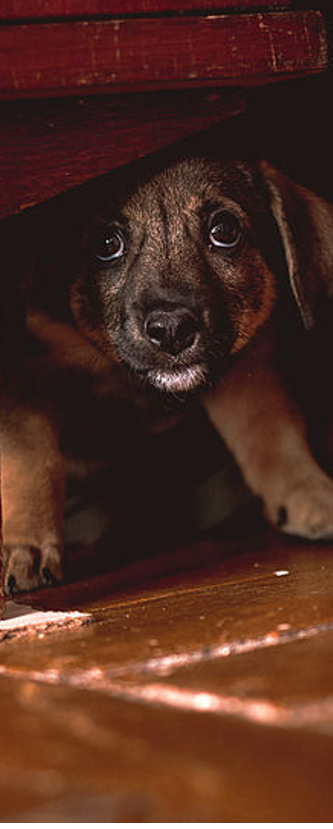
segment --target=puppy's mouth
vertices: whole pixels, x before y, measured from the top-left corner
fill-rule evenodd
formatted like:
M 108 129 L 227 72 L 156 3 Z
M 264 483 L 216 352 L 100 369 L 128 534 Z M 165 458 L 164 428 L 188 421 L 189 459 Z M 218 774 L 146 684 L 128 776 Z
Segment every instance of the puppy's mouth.
M 145 326 L 139 325 L 134 317 L 130 315 L 125 324 L 120 330 L 115 345 L 118 354 L 129 370 L 131 375 L 144 385 L 161 392 L 165 395 L 195 393 L 200 393 L 212 384 L 225 368 L 225 359 L 230 350 L 229 329 L 224 325 L 222 335 L 217 336 L 213 325 L 208 326 L 198 314 L 186 314 L 181 307 L 170 321 L 169 311 L 151 313 Z
M 206 380 L 206 370 L 199 364 L 196 364 L 183 368 L 166 369 L 156 368 L 148 370 L 147 374 L 147 378 L 153 386 L 162 391 L 174 393 L 181 392 L 185 393 L 193 390 L 203 385 Z

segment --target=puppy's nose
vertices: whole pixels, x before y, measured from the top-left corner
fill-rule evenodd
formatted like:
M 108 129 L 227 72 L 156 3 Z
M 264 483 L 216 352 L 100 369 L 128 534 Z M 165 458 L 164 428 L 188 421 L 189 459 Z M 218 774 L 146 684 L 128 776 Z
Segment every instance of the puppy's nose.
M 149 313 L 145 319 L 144 324 L 144 333 L 151 342 L 165 352 L 175 356 L 183 351 L 193 343 L 196 334 L 200 326 L 198 318 L 189 309 L 182 307 L 177 307 L 171 310 L 157 309 Z

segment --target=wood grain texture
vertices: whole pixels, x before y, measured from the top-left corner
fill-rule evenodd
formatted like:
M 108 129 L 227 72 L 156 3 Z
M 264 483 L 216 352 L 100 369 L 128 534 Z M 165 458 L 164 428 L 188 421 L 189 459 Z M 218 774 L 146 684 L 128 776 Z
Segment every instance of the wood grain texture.
M 224 10 L 233 11 L 255 9 L 289 8 L 292 4 L 292 0 L 50 0 L 46 3 L 42 0 L 2 0 L 0 11 L 0 20 L 40 19 L 93 16 L 103 15 L 146 14 L 166 12 L 177 13 L 185 11 L 219 11 Z
M 316 11 L 294 12 L 288 12 L 195 17 L 142 18 L 107 21 L 5 26 L 0 30 L 0 97 L 17 97 L 23 95 L 79 94 L 88 91 L 157 89 L 206 85 L 251 85 L 294 77 L 323 70 L 327 64 L 327 45 L 325 27 L 321 13 Z
M 311 547 L 300 541 L 293 543 L 268 530 L 257 536 L 192 544 L 152 559 L 129 564 L 124 568 L 80 582 L 25 594 L 20 600 L 39 608 L 68 610 L 73 608 L 92 613 L 97 625 L 89 624 L 88 628 L 55 629 L 54 635 L 40 639 L 34 634 L 31 638 L 20 632 L 11 637 L 9 647 L 6 636 L 0 643 L 0 661 L 7 667 L 28 671 L 30 666 L 41 672 L 57 666 L 68 683 L 82 670 L 80 684 L 88 688 L 94 685 L 93 667 L 97 662 L 101 672 L 99 683 L 126 682 L 143 682 L 163 677 L 164 668 L 169 670 L 165 676 L 202 667 L 215 660 L 228 661 L 229 657 L 244 659 L 255 653 L 264 660 L 273 647 L 283 647 L 327 633 L 331 642 L 333 631 L 333 613 L 332 606 L 333 572 L 332 545 L 318 544 Z M 324 690 L 326 696 L 329 681 L 333 690 L 333 669 L 324 665 L 322 673 L 329 672 Z M 83 653 L 78 646 L 83 631 L 86 645 Z M 103 637 L 95 636 L 100 624 L 103 629 Z
M 332 765 L 333 666 L 331 657 L 333 641 L 332 589 L 333 583 L 332 545 L 310 544 L 285 538 L 268 530 L 257 536 L 201 542 L 144 563 L 134 572 L 131 568 L 24 596 L 21 601 L 40 607 L 84 607 L 89 618 L 80 624 L 19 627 L 3 634 L 0 641 L 0 682 L 2 713 L 0 736 L 0 819 L 24 822 L 64 821 L 208 822 L 331 821 L 333 816 Z
M 85 99 L 54 100 L 46 102 L 39 101 L 3 104 L 0 110 L 0 158 L 1 180 L 0 218 L 43 200 L 89 179 L 165 146 L 190 134 L 209 127 L 241 111 L 245 105 L 241 96 L 228 91 L 199 91 L 190 92 L 100 97 Z
M 166 822 L 171 823 L 244 822 L 302 822 L 331 821 L 333 814 L 332 776 L 333 740 L 325 735 L 267 726 L 261 727 L 235 717 L 219 716 L 200 710 L 181 711 L 175 707 L 142 703 L 106 695 L 96 687 L 94 691 L 79 690 L 61 682 L 61 674 L 55 667 L 44 680 L 24 673 L 20 678 L 0 677 L 2 708 L 0 775 L 0 813 L 2 821 L 19 822 Z

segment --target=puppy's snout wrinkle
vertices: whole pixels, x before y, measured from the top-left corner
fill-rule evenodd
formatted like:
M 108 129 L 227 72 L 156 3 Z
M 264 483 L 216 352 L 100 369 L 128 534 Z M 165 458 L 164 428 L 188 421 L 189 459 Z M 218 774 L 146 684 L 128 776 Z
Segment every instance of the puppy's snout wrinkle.
M 200 327 L 200 322 L 198 318 L 192 311 L 185 307 L 177 307 L 171 310 L 159 309 L 152 310 L 146 317 L 144 321 L 144 333 L 151 343 L 156 346 L 162 351 L 174 356 L 178 355 L 193 344 Z

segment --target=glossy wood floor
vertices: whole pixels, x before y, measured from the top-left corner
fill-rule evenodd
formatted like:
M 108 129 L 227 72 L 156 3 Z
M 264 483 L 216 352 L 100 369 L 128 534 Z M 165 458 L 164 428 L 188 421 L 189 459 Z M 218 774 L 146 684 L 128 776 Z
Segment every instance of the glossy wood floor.
M 333 813 L 333 550 L 331 545 L 310 545 L 285 539 L 262 527 L 249 534 L 210 538 L 147 561 L 136 562 L 107 575 L 99 575 L 22 598 L 19 603 L 9 602 L 0 630 L 1 745 L 0 758 L 0 820 L 12 822 L 119 822 L 332 821 Z

